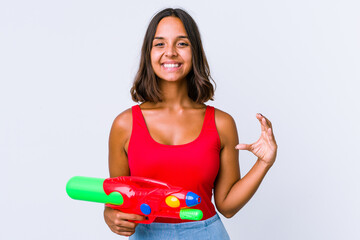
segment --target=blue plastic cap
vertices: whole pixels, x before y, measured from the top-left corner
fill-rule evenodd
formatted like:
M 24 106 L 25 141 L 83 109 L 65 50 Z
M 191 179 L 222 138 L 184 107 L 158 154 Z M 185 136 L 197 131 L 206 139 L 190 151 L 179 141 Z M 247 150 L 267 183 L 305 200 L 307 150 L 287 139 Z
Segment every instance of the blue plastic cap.
M 143 214 L 148 215 L 151 213 L 151 207 L 147 204 L 143 203 L 142 205 L 141 203 L 140 209 Z
M 194 206 L 200 203 L 201 201 L 201 197 L 196 194 L 192 192 L 188 192 L 186 196 L 186 204 L 189 208 L 190 207 Z

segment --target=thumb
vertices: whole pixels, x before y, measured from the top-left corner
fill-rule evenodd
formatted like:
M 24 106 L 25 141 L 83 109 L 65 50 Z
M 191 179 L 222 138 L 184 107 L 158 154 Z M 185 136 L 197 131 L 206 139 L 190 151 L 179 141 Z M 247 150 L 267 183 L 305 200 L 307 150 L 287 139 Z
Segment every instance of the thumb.
M 250 145 L 248 144 L 239 144 L 235 146 L 235 149 L 242 150 L 250 150 Z

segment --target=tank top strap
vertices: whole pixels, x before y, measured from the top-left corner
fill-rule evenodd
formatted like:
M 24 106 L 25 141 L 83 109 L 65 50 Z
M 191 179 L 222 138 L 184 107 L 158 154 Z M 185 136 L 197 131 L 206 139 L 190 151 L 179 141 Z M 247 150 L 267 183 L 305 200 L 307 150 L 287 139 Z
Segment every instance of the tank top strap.
M 203 130 L 216 130 L 215 119 L 215 108 L 212 106 L 207 106 L 206 113 L 205 112 L 204 127 L 205 129 Z
M 147 127 L 144 119 L 139 105 L 135 105 L 133 106 L 132 107 L 132 117 L 133 125 L 132 123 L 133 131 L 139 134 L 145 134 L 146 131 L 147 133 Z M 145 132 L 142 132 L 143 131 Z

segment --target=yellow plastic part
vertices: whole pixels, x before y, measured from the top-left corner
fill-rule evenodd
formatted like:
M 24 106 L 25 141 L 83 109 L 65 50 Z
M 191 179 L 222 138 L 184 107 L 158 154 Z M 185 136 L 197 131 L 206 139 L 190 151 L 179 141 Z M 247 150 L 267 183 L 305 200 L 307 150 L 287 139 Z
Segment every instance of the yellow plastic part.
M 168 196 L 165 200 L 166 204 L 170 207 L 175 208 L 180 206 L 180 201 L 174 196 Z

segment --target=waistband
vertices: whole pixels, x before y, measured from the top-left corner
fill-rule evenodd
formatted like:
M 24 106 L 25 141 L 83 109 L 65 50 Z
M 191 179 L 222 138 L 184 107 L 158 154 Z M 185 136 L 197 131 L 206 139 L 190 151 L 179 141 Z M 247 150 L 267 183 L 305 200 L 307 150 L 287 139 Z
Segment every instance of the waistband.
M 197 228 L 206 227 L 217 221 L 221 220 L 220 219 L 219 215 L 216 213 L 214 216 L 202 221 L 198 221 L 179 223 L 160 223 L 154 222 L 150 224 L 143 224 L 142 223 L 143 227 L 148 227 L 154 229 L 171 230 L 184 229 Z

